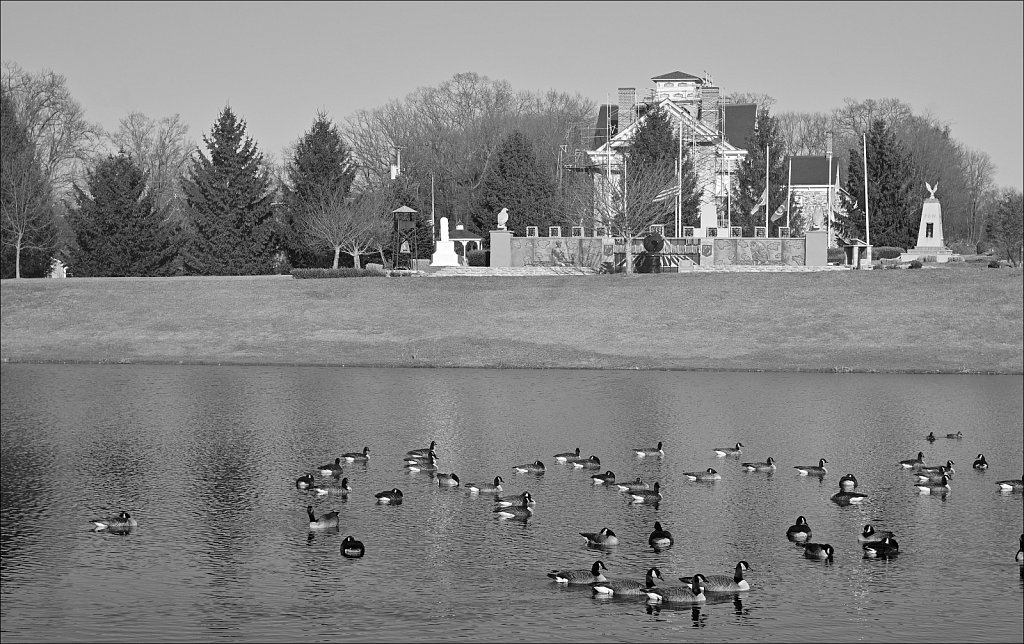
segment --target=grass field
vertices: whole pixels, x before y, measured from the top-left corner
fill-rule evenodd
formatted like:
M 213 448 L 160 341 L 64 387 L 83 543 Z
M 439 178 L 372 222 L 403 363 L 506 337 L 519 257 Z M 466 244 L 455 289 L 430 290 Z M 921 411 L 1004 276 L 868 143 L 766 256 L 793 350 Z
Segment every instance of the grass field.
M 0 360 L 7 362 L 112 362 L 347 365 L 450 367 L 655 369 L 859 372 L 1024 373 L 1022 272 L 1018 269 L 982 269 L 961 264 L 919 269 L 805 273 L 732 273 L 500 278 L 380 278 L 297 280 L 287 277 L 136 278 L 78 278 L 59 280 L 4 280 L 0 285 Z

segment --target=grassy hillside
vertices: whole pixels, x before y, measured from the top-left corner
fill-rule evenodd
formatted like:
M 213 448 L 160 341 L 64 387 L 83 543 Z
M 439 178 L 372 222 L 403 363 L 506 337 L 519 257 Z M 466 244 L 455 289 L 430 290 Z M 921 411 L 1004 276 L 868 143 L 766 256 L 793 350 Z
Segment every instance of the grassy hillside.
M 413 366 L 534 367 L 830 371 L 1023 373 L 1022 271 L 976 269 L 962 266 L 923 269 L 806 273 L 742 273 L 522 278 L 384 278 L 297 280 L 287 277 L 143 278 L 77 278 L 62 280 L 4 280 L 0 286 L 2 322 L 0 357 L 3 361 L 159 362 Z

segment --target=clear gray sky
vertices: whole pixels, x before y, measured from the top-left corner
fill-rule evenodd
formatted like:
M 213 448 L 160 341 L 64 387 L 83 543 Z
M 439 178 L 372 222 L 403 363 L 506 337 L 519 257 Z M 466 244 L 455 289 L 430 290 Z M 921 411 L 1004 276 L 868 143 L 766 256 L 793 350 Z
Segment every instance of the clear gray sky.
M 47 68 L 61 74 L 90 119 L 111 130 L 132 110 L 157 118 L 180 113 L 196 141 L 209 132 L 221 109 L 229 102 L 261 149 L 280 160 L 282 149 L 306 132 L 320 109 L 338 123 L 358 109 L 373 109 L 423 86 L 434 86 L 463 71 L 508 81 L 517 90 L 561 90 L 603 101 L 622 87 L 650 88 L 652 76 L 678 70 L 698 76 L 708 72 L 724 92 L 763 92 L 778 99 L 774 111 L 831 111 L 845 99 L 897 98 L 950 124 L 954 138 L 973 149 L 988 152 L 997 167 L 997 184 L 1024 189 L 1024 52 L 1024 2 L 1009 2 L 385 2 L 1 2 L 0 58 L 34 72 Z

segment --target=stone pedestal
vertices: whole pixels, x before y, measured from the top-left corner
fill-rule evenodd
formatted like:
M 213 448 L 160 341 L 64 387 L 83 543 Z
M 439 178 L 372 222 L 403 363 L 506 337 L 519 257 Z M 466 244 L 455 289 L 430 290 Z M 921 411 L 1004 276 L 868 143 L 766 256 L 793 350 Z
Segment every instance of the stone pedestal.
M 827 243 L 827 231 L 819 229 L 808 231 L 805 236 L 805 266 L 826 266 L 828 262 Z
M 491 230 L 490 235 L 489 250 L 490 248 L 489 265 L 492 267 L 512 267 L 512 254 L 511 250 L 512 232 L 507 230 Z
M 441 217 L 439 221 L 440 240 L 436 242 L 435 251 L 432 255 L 430 267 L 454 266 L 456 267 L 460 265 L 459 256 L 455 251 L 454 246 L 454 241 L 449 239 L 448 221 L 446 217 Z

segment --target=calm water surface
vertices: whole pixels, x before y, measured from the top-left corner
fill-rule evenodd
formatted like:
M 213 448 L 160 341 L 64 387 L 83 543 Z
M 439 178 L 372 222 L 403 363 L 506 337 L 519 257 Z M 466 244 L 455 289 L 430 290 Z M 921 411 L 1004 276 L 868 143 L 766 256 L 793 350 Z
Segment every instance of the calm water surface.
M 0 627 L 4 641 L 360 640 L 939 641 L 1021 641 L 1024 637 L 1024 581 L 1014 560 L 1023 523 L 1021 494 L 1000 494 L 994 481 L 1022 476 L 1022 377 L 977 376 L 461 370 L 4 364 L 0 369 L 2 464 Z M 648 566 L 659 566 L 669 584 L 690 573 L 730 574 L 739 559 L 749 562 L 751 591 L 697 608 L 650 607 L 642 599 L 595 599 L 588 587 L 560 587 L 545 576 L 552 569 L 585 568 L 603 559 L 609 578 L 642 578 Z M 498 519 L 489 497 L 436 486 L 431 474 L 404 471 L 401 456 L 436 439 L 441 469 L 469 482 L 504 477 L 506 494 L 529 490 L 537 501 L 535 515 L 526 522 Z M 623 493 L 590 484 L 590 472 L 555 465 L 551 456 L 578 446 L 621 479 L 659 481 L 665 498 L 657 505 L 633 505 Z M 295 477 L 368 445 L 369 463 L 344 467 L 353 489 L 347 497 L 319 497 L 294 487 Z M 954 460 L 957 471 L 946 497 L 918 495 L 911 476 L 896 464 L 920 451 L 929 465 Z M 856 537 L 866 522 L 896 532 L 902 553 L 890 561 L 864 560 Z M 807 517 L 815 541 L 832 543 L 836 557 L 831 564 L 807 560 L 784 534 L 799 514 Z M 92 531 L 89 520 L 125 509 L 138 519 L 139 527 L 125 536 Z M 840 508 L 829 500 L 846 472 L 855 473 L 868 503 Z M 312 502 L 317 512 L 340 511 L 340 530 L 310 532 L 304 507 Z M 578 535 L 608 526 L 623 540 L 614 550 L 595 551 Z M 657 553 L 646 544 L 655 520 L 674 532 L 676 545 Z M 341 558 L 338 547 L 348 533 L 367 544 L 364 559 Z M 773 456 L 779 467 L 773 474 L 743 473 L 740 463 Z M 406 493 L 401 506 L 375 506 L 374 493 L 397 486 Z M 723 475 L 716 483 L 689 483 L 681 473 L 712 467 Z M 828 459 L 825 479 L 799 477 L 792 466 L 814 463 Z M 548 466 L 544 476 L 516 474 L 511 466 L 540 459 Z M 745 446 L 741 458 L 717 458 L 711 448 L 740 442 Z M 664 458 L 637 458 L 631 449 L 665 442 Z M 924 441 L 929 430 L 940 436 L 960 430 L 963 440 Z M 984 452 L 991 469 L 974 472 L 971 462 Z

